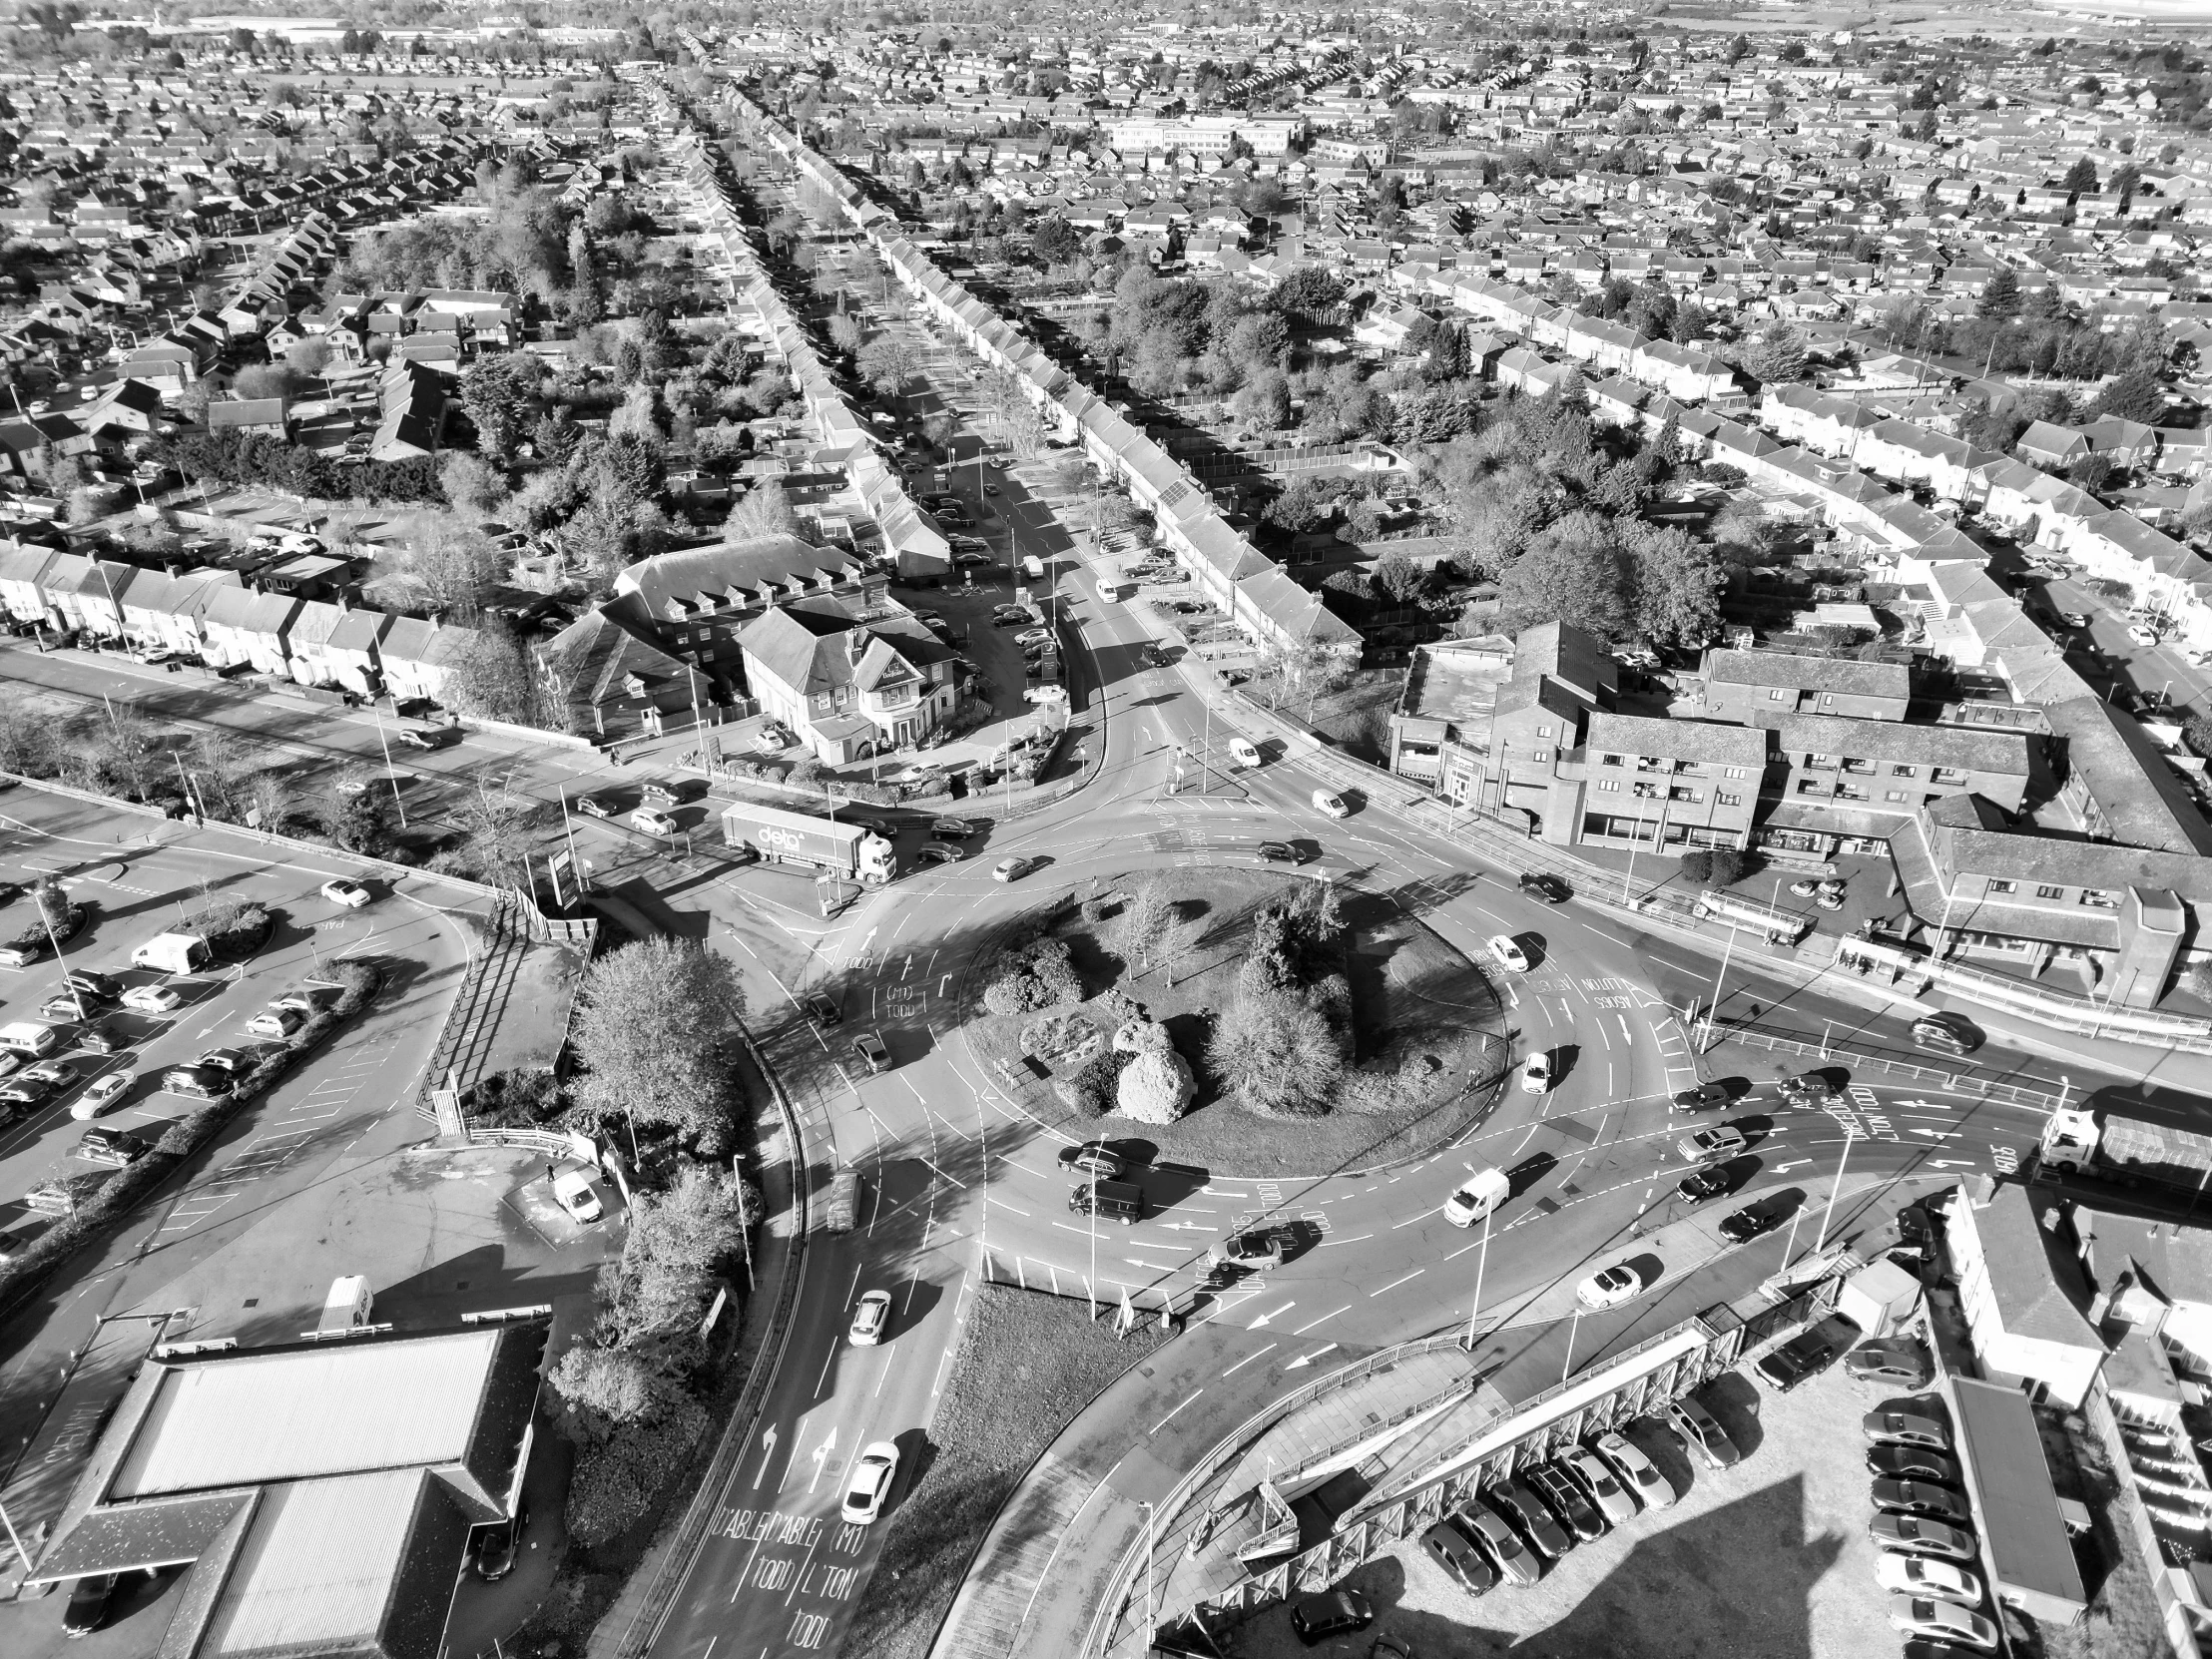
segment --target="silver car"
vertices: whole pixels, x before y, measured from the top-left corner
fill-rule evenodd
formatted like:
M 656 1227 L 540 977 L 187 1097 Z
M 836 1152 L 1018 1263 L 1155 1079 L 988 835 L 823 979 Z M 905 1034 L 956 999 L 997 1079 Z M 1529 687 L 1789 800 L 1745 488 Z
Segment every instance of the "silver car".
M 1665 1508 L 1676 1502 L 1679 1495 L 1672 1484 L 1643 1450 L 1619 1431 L 1607 1431 L 1590 1442 L 1593 1448 L 1616 1472 L 1624 1484 L 1649 1508 Z
M 1561 1455 L 1556 1461 L 1595 1504 L 1609 1525 L 1619 1526 L 1633 1519 L 1637 1513 L 1637 1504 L 1606 1463 L 1590 1450 L 1577 1448 Z

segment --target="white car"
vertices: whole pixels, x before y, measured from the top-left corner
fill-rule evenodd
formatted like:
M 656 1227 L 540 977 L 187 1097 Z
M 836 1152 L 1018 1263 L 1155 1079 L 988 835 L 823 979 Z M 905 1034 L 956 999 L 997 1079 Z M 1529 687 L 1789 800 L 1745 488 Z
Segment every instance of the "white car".
M 1516 940 L 1510 935 L 1495 935 L 1486 940 L 1486 949 L 1498 964 L 1512 971 L 1525 972 L 1529 966 L 1528 958 Z
M 73 1120 L 82 1121 L 93 1119 L 117 1105 L 130 1090 L 134 1081 L 134 1073 L 127 1069 L 108 1073 L 96 1079 L 72 1105 L 70 1115 Z
M 126 990 L 121 999 L 124 1006 L 140 1012 L 153 1013 L 166 1013 L 183 1006 L 184 996 L 167 984 L 144 984 Z
M 1315 790 L 1311 798 L 1314 807 L 1326 815 L 1340 820 L 1350 817 L 1350 808 L 1341 796 L 1326 790 Z
M 1463 1229 L 1491 1213 L 1510 1196 L 1510 1180 L 1498 1169 L 1486 1169 L 1475 1174 L 1452 1192 L 1443 1207 L 1442 1214 L 1449 1224 Z
M 859 1300 L 848 1333 L 848 1343 L 852 1346 L 876 1346 L 881 1343 L 888 1326 L 891 1300 L 889 1292 L 875 1290 L 864 1294 Z
M 1228 747 L 1232 757 L 1239 765 L 1249 768 L 1257 768 L 1263 765 L 1263 756 L 1257 746 L 1242 738 L 1232 739 Z
M 896 1475 L 899 1455 L 896 1445 L 888 1441 L 877 1441 L 865 1446 L 853 1466 L 847 1480 L 840 1510 L 841 1518 L 848 1523 L 865 1524 L 878 1518 L 888 1497 Z
M 245 1029 L 252 1035 L 276 1039 L 287 1038 L 304 1023 L 304 1017 L 294 1008 L 266 1008 L 247 1021 Z
M 1981 1614 L 1947 1601 L 1897 1594 L 1891 1596 L 1889 1614 L 1892 1625 L 1903 1634 L 1967 1645 L 1986 1651 L 1995 1651 L 1999 1643 L 1995 1625 Z
M 1919 1555 L 1885 1552 L 1877 1555 L 1877 1574 L 1880 1587 L 1894 1592 L 1958 1602 L 1967 1606 L 1978 1606 L 1982 1599 L 1982 1589 L 1977 1576 L 1950 1562 Z
M 662 836 L 674 836 L 679 828 L 675 820 L 666 814 L 650 808 L 640 807 L 629 815 L 628 821 L 631 827 L 651 834 Z
M 1613 1308 L 1634 1299 L 1645 1288 L 1640 1271 L 1630 1264 L 1621 1263 L 1591 1276 L 1578 1285 L 1576 1295 L 1583 1307 L 1593 1311 Z
M 1541 1094 L 1551 1086 L 1554 1078 L 1548 1053 L 1539 1052 L 1529 1056 L 1524 1064 L 1520 1086 L 1525 1093 Z
M 1579 1483 L 1610 1525 L 1619 1526 L 1635 1518 L 1638 1511 L 1636 1502 L 1608 1464 L 1588 1448 L 1575 1448 L 1561 1455 L 1557 1460 Z
M 1031 859 L 1025 856 L 1013 856 L 1002 859 L 995 864 L 993 870 L 993 879 L 1003 882 L 1011 882 L 1027 872 L 1031 865 Z
M 1679 1494 L 1669 1480 L 1636 1444 L 1618 1431 L 1608 1431 L 1591 1441 L 1595 1450 L 1614 1468 L 1628 1488 L 1649 1508 L 1666 1508 L 1678 1501 Z
M 335 878 L 321 885 L 320 892 L 325 899 L 348 908 L 356 908 L 364 906 L 370 902 L 372 896 L 368 889 L 358 883 L 341 878 Z
M 580 1224 L 588 1224 L 598 1221 L 604 1213 L 603 1205 L 587 1171 L 578 1167 L 558 1172 L 552 1183 L 553 1196 L 571 1218 Z
M 2131 624 L 2127 631 L 2129 639 L 2137 645 L 2150 646 L 2158 644 L 2159 636 L 2155 630 L 2142 624 Z

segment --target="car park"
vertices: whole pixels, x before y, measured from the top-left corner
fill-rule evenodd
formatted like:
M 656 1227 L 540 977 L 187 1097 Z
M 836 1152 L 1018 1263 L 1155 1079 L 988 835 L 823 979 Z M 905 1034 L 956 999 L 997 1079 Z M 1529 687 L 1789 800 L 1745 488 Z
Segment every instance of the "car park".
M 1566 1530 L 1539 1497 L 1518 1479 L 1509 1477 L 1497 1481 L 1486 1489 L 1485 1495 L 1511 1517 L 1520 1533 L 1541 1556 L 1554 1560 L 1563 1556 L 1573 1543 Z
M 1501 934 L 1492 936 L 1485 941 L 1486 950 L 1493 960 L 1506 969 L 1516 972 L 1528 971 L 1529 963 L 1527 955 L 1515 938 L 1510 935 Z
M 1499 1582 L 1499 1573 L 1484 1551 L 1462 1527 L 1456 1515 L 1448 1514 L 1423 1531 L 1421 1542 L 1428 1554 L 1448 1576 L 1470 1595 L 1484 1595 Z
M 1528 1484 L 1538 1493 L 1555 1516 L 1581 1541 L 1590 1541 L 1603 1535 L 1608 1529 L 1608 1519 L 1576 1481 L 1555 1463 L 1542 1463 L 1525 1470 Z
M 1671 1098 L 1670 1107 L 1677 1110 L 1695 1110 L 1726 1105 L 1731 1097 L 1729 1091 L 1719 1083 L 1707 1083 L 1678 1091 Z
M 1893 1627 L 1906 1634 L 1935 1638 L 1992 1652 L 1998 1647 L 1997 1627 L 1982 1614 L 1949 1601 L 1897 1593 L 1891 1597 L 1889 1615 Z
M 1501 1171 L 1486 1169 L 1476 1173 L 1456 1187 L 1443 1204 L 1442 1214 L 1447 1223 L 1465 1229 L 1489 1215 L 1510 1196 L 1510 1181 Z
M 1891 1401 L 1866 1413 L 1862 1420 L 1863 1432 L 1876 1443 L 1913 1446 L 1941 1451 L 1950 1450 L 1950 1437 L 1944 1422 L 1934 1411 L 1939 1408 L 1919 1400 Z
M 852 1050 L 871 1073 L 879 1073 L 885 1070 L 888 1064 L 887 1049 L 878 1035 L 870 1030 L 855 1035 L 851 1043 Z
M 1946 1453 L 1917 1446 L 1899 1445 L 1874 1445 L 1866 1453 L 1866 1464 L 1871 1475 L 1884 1478 L 1929 1481 L 1956 1486 L 1962 1481 L 1958 1462 Z
M 1845 1366 L 1848 1373 L 1859 1380 L 1878 1382 L 1906 1387 L 1924 1387 L 1933 1380 L 1933 1366 L 1926 1347 L 1913 1338 L 1887 1338 L 1865 1344 L 1846 1358 Z
M 1521 1077 L 1521 1087 L 1524 1093 L 1541 1094 L 1553 1085 L 1554 1077 L 1548 1053 L 1538 1052 L 1528 1056 L 1523 1065 Z
M 1594 1311 L 1620 1306 L 1642 1293 L 1644 1286 L 1640 1271 L 1631 1264 L 1621 1263 L 1589 1276 L 1577 1286 L 1576 1297 L 1584 1308 Z
M 1556 904 L 1565 902 L 1571 895 L 1571 890 L 1565 881 L 1555 875 L 1539 872 L 1524 872 L 1518 878 L 1518 886 L 1522 892 L 1545 903 Z
M 628 817 L 628 823 L 632 828 L 653 835 L 666 837 L 675 835 L 679 830 L 677 822 L 666 814 L 652 808 L 640 807 L 631 812 Z
M 1934 1555 L 1960 1562 L 1972 1562 L 1977 1556 L 1976 1543 L 1971 1533 L 1945 1521 L 1919 1514 L 1891 1512 L 1877 1514 L 1870 1520 L 1869 1531 L 1872 1541 L 1882 1549 Z
M 1732 1244 L 1744 1244 L 1774 1229 L 1781 1220 L 1780 1214 L 1773 1211 L 1764 1211 L 1754 1206 L 1738 1210 L 1722 1218 L 1717 1228 L 1723 1239 Z
M 1711 1467 L 1717 1469 L 1732 1466 L 1742 1460 L 1743 1454 L 1711 1411 L 1693 1395 L 1684 1395 L 1663 1408 L 1662 1419 L 1690 1451 Z
M 1303 1645 L 1311 1647 L 1329 1638 L 1365 1629 L 1374 1619 L 1373 1605 L 1366 1596 L 1355 1590 L 1340 1587 L 1321 1594 L 1302 1597 L 1293 1606 L 1290 1623 Z
M 1495 1507 L 1479 1498 L 1464 1502 L 1453 1514 L 1462 1522 L 1466 1534 L 1479 1540 L 1497 1564 L 1503 1577 L 1515 1585 L 1523 1587 L 1537 1583 L 1541 1574 L 1540 1560 L 1522 1540 Z
M 120 1104 L 130 1092 L 135 1075 L 127 1069 L 106 1073 L 95 1080 L 71 1106 L 71 1118 L 82 1121 L 93 1119 Z
M 899 1457 L 897 1447 L 891 1441 L 876 1441 L 864 1447 L 848 1475 L 840 1507 L 841 1518 L 847 1523 L 866 1524 L 879 1517 L 894 1483 Z
M 1740 1155 L 1749 1149 L 1749 1139 L 1743 1132 L 1731 1125 L 1722 1125 L 1679 1138 L 1675 1150 L 1684 1161 L 1700 1165 L 1723 1161 Z
M 891 1304 L 890 1293 L 880 1290 L 872 1290 L 860 1296 L 847 1335 L 848 1345 L 857 1347 L 881 1345 L 888 1328 Z
M 1610 1430 L 1595 1437 L 1589 1445 L 1616 1474 L 1623 1485 L 1647 1508 L 1666 1508 L 1676 1502 L 1679 1495 L 1671 1482 L 1643 1450 L 1619 1430 Z
M 1327 816 L 1340 820 L 1350 817 L 1350 808 L 1342 796 L 1327 790 L 1317 790 L 1312 793 L 1311 800 L 1313 807 Z
M 372 895 L 366 887 L 356 882 L 341 878 L 335 878 L 324 883 L 320 889 L 321 896 L 334 903 L 350 908 L 357 908 L 370 903 Z
M 1971 1519 L 1964 1499 L 1959 1493 L 1946 1487 L 1928 1482 L 1878 1479 L 1873 1482 L 1872 1495 L 1877 1508 L 1927 1517 L 1949 1523 L 1964 1524 Z

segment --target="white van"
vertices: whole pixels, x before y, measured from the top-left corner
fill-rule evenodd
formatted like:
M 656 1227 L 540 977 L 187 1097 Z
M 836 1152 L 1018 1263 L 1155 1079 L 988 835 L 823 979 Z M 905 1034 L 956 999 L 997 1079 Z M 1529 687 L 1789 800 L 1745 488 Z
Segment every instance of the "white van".
M 372 1288 L 365 1276 L 346 1276 L 335 1279 L 328 1290 L 315 1333 L 306 1334 L 314 1337 L 341 1336 L 369 1325 L 373 1306 Z
M 64 1027 L 40 1021 L 17 1021 L 0 1027 L 0 1048 L 34 1057 L 45 1057 L 60 1048 Z
M 1493 1168 L 1480 1171 L 1456 1188 L 1446 1200 L 1442 1211 L 1445 1221 L 1457 1227 L 1469 1227 L 1487 1217 L 1511 1195 L 1510 1180 L 1499 1170 Z
M 1256 746 L 1247 740 L 1239 738 L 1231 740 L 1229 747 L 1232 758 L 1240 765 L 1249 768 L 1257 768 L 1263 765 L 1263 758 Z

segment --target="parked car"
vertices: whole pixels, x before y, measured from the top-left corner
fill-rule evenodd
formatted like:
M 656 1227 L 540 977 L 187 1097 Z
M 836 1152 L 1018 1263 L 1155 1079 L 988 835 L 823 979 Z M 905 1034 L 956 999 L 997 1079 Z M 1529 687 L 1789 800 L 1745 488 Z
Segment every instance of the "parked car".
M 74 1155 L 88 1162 L 115 1167 L 126 1167 L 150 1150 L 147 1143 L 128 1131 L 95 1125 L 82 1131 Z
M 1734 1179 L 1724 1166 L 1714 1166 L 1701 1169 L 1679 1181 L 1675 1192 L 1691 1205 L 1699 1205 L 1728 1194 L 1735 1185 Z
M 847 1341 L 850 1346 L 879 1346 L 888 1329 L 891 1304 L 890 1293 L 880 1290 L 871 1290 L 860 1297 L 848 1330 Z
M 1854 1378 L 1916 1388 L 1926 1386 L 1933 1379 L 1933 1365 L 1926 1347 L 1916 1340 L 1908 1338 L 1887 1338 L 1865 1344 L 1848 1356 L 1845 1363 L 1847 1372 Z
M 245 1028 L 252 1035 L 280 1039 L 287 1038 L 304 1024 L 304 1017 L 294 1008 L 265 1008 L 247 1021 Z
M 475 1552 L 475 1568 L 479 1577 L 487 1582 L 496 1581 L 511 1572 L 518 1558 L 521 1539 L 528 1522 L 527 1503 L 519 1503 L 513 1515 L 480 1529 Z
M 1877 1582 L 1886 1590 L 1955 1601 L 1968 1606 L 1977 1606 L 1982 1600 L 1982 1585 L 1975 1574 L 1941 1558 L 1895 1552 L 1882 1552 L 1877 1555 Z
M 1541 1573 L 1540 1561 L 1495 1508 L 1478 1497 L 1464 1503 L 1453 1513 L 1462 1523 L 1468 1535 L 1478 1539 L 1496 1562 L 1503 1576 L 1515 1585 L 1523 1587 L 1537 1583 Z
M 1525 1470 L 1528 1483 L 1542 1498 L 1553 1513 L 1583 1542 L 1602 1536 L 1608 1529 L 1607 1517 L 1573 1479 L 1558 1465 L 1546 1462 Z
M 1304 1645 L 1311 1647 L 1329 1638 L 1362 1630 L 1373 1622 L 1374 1610 L 1369 1598 L 1354 1589 L 1339 1587 L 1321 1594 L 1301 1597 L 1293 1606 L 1290 1622 L 1294 1632 Z
M 1879 1513 L 1870 1520 L 1869 1531 L 1873 1542 L 1883 1549 L 1940 1556 L 1955 1561 L 1972 1562 L 1977 1554 L 1975 1541 L 1970 1532 L 1938 1520 L 1909 1513 Z
M 1664 1408 L 1662 1419 L 1692 1452 L 1713 1468 L 1725 1468 L 1740 1462 L 1744 1455 L 1708 1408 L 1693 1395 L 1683 1395 Z
M 82 1121 L 93 1119 L 120 1104 L 130 1091 L 134 1080 L 134 1073 L 127 1069 L 108 1073 L 95 1080 L 71 1106 L 71 1119 Z
M 1890 1598 L 1889 1618 L 1894 1628 L 1906 1634 L 1935 1638 L 1992 1652 L 1998 1647 L 1997 1626 L 1980 1613 L 1947 1601 L 1897 1593 Z
M 1422 1532 L 1422 1546 L 1443 1571 L 1470 1595 L 1481 1596 L 1499 1583 L 1499 1571 L 1454 1514 L 1448 1514 Z
M 129 988 L 122 997 L 123 1006 L 145 1013 L 165 1013 L 173 1011 L 184 1004 L 184 996 L 168 984 L 145 984 Z
M 1866 1453 L 1866 1463 L 1871 1475 L 1890 1479 L 1932 1481 L 1955 1486 L 1961 1483 L 1960 1466 L 1954 1458 L 1943 1452 L 1912 1445 L 1874 1445 Z
M 40 1105 L 54 1093 L 54 1085 L 24 1072 L 20 1072 L 0 1084 L 0 1102 L 12 1107 L 26 1107 Z
M 164 1072 L 161 1081 L 161 1091 L 205 1099 L 221 1098 L 231 1092 L 232 1080 L 226 1073 L 196 1066 L 177 1066 Z
M 1672 1484 L 1643 1450 L 1617 1429 L 1596 1436 L 1589 1444 L 1616 1473 L 1626 1488 L 1634 1493 L 1646 1508 L 1666 1508 L 1676 1502 L 1679 1495 Z
M 1521 1533 L 1541 1556 L 1555 1561 L 1571 1547 L 1572 1539 L 1541 1499 L 1519 1480 L 1509 1477 L 1493 1483 L 1484 1494 L 1511 1516 Z
M 853 1465 L 847 1480 L 840 1508 L 841 1518 L 847 1523 L 866 1524 L 878 1518 L 893 1487 L 900 1453 L 893 1441 L 878 1441 L 866 1445 Z
M 1764 1354 L 1752 1368 L 1760 1379 L 1781 1391 L 1788 1391 L 1826 1368 L 1857 1334 L 1857 1327 L 1833 1317 Z
M 1863 1432 L 1876 1443 L 1911 1446 L 1948 1452 L 1951 1443 L 1947 1427 L 1935 1412 L 1939 1406 L 1916 1400 L 1891 1401 L 1867 1413 L 1862 1420 Z
M 557 1173 L 551 1183 L 552 1195 L 566 1213 L 580 1225 L 588 1225 L 602 1219 L 605 1207 L 587 1169 L 570 1167 Z
M 1873 1500 L 1878 1508 L 1961 1524 L 1970 1522 L 1970 1512 L 1964 1498 L 1957 1492 L 1946 1487 L 1928 1482 L 1875 1479 L 1872 1488 Z
M 1540 872 L 1524 872 L 1518 878 L 1518 884 L 1522 892 L 1543 902 L 1557 904 L 1565 902 L 1571 895 L 1571 890 L 1565 881 L 1556 875 Z
M 119 1034 L 110 1023 L 102 1021 L 96 1021 L 81 1028 L 75 1036 L 74 1047 L 87 1053 L 104 1056 L 115 1054 L 128 1047 L 129 1039 Z
M 887 1049 L 877 1034 L 871 1031 L 857 1033 L 852 1040 L 851 1048 L 871 1073 L 879 1073 L 886 1069 L 888 1064 Z
M 1576 1295 L 1584 1308 L 1594 1311 L 1615 1307 L 1634 1299 L 1645 1288 L 1640 1271 L 1631 1264 L 1621 1263 L 1592 1275 L 1578 1285 Z
M 1493 960 L 1506 969 L 1516 972 L 1526 972 L 1529 966 L 1529 959 L 1517 940 L 1510 935 L 1500 934 L 1486 939 L 1486 949 Z
M 366 887 L 356 882 L 341 878 L 335 878 L 324 883 L 320 890 L 322 896 L 332 902 L 348 908 L 363 907 L 371 901 L 372 895 Z
M 95 970 L 80 968 L 69 968 L 64 975 L 64 983 L 73 992 L 101 1003 L 111 1004 L 119 1000 L 123 989 L 121 981 L 112 975 Z
M 120 1575 L 116 1573 L 100 1573 L 75 1579 L 61 1620 L 64 1636 L 75 1639 L 97 1632 L 105 1625 Z

